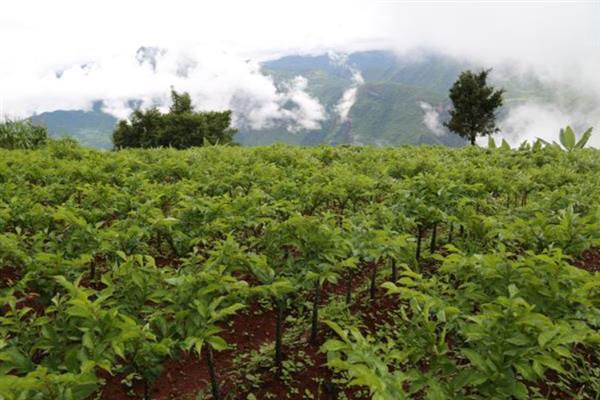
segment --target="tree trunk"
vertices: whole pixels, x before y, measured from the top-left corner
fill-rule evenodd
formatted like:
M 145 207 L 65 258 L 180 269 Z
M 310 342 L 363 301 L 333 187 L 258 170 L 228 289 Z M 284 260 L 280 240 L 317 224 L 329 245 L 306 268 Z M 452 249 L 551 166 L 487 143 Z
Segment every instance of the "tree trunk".
M 473 146 L 475 146 L 476 136 L 471 136 L 470 139 L 470 144 Z
M 312 344 L 317 345 L 318 325 L 318 311 L 321 295 L 321 286 L 318 278 L 315 283 L 315 297 L 313 302 L 312 319 L 311 331 L 311 335 L 310 339 Z
M 462 225 L 460 225 L 460 236 L 463 237 L 464 237 L 465 229 L 464 231 L 464 226 Z
M 211 383 L 211 387 L 212 395 L 214 400 L 221 400 L 219 385 L 217 380 L 214 362 L 212 347 L 208 344 L 206 345 L 207 359 L 207 364 L 209 372 Z
M 370 298 L 372 302 L 375 299 L 376 295 L 376 287 L 377 267 L 377 262 L 374 262 L 372 268 L 371 280 L 370 289 Z
M 430 245 L 430 253 L 432 254 L 435 252 L 436 246 L 437 225 L 437 223 L 436 222 L 433 226 L 432 231 L 432 235 Z
M 391 278 L 394 283 L 398 280 L 398 271 L 395 258 L 394 260 L 393 258 L 391 261 L 392 272 L 392 276 Z
M 281 300 L 276 300 L 275 304 L 277 309 L 276 328 L 275 354 L 275 360 L 276 366 L 280 368 L 283 360 L 282 351 L 282 345 L 283 323 L 285 307 L 284 301 L 280 299 Z
M 453 231 L 454 227 L 453 223 L 450 223 L 449 230 L 448 239 L 448 243 L 451 243 L 453 238 Z

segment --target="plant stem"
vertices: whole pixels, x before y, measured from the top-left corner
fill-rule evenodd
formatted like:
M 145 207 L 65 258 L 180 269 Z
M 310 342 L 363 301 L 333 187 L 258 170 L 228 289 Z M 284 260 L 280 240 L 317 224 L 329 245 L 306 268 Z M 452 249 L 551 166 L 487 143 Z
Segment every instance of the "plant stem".
M 92 260 L 90 266 L 90 286 L 94 287 L 93 286 L 95 281 L 96 271 L 95 260 Z
M 435 252 L 436 246 L 437 225 L 437 223 L 436 222 L 433 226 L 432 230 L 432 234 L 430 246 L 430 253 L 432 254 Z
M 422 230 L 422 229 L 423 228 L 419 225 L 417 228 L 417 242 L 416 257 L 417 261 L 420 259 L 421 251 Z
M 318 326 L 318 309 L 320 301 L 321 293 L 321 286 L 318 278 L 315 282 L 315 297 L 313 302 L 312 319 L 311 331 L 311 335 L 310 339 L 312 344 L 317 344 Z
M 370 289 L 370 298 L 372 302 L 375 299 L 376 295 L 376 286 L 377 266 L 377 262 L 374 262 L 372 268 L 371 280 Z
M 221 400 L 219 385 L 217 380 L 214 362 L 214 358 L 212 348 L 209 343 L 206 345 L 207 357 L 207 364 L 211 381 L 211 385 L 212 395 L 214 400 Z
M 148 383 L 147 378 L 143 377 L 144 395 L 144 400 L 150 400 L 149 386 Z
M 349 272 L 347 276 L 346 284 L 347 282 L 346 291 L 346 304 L 349 305 L 350 305 L 352 298 L 352 289 L 353 273 L 351 272 Z
M 275 361 L 276 365 L 280 368 L 282 364 L 283 359 L 282 352 L 282 344 L 283 322 L 283 318 L 285 309 L 285 305 L 283 300 L 279 299 L 280 300 L 276 300 L 275 305 L 277 310 L 276 327 L 275 355 Z

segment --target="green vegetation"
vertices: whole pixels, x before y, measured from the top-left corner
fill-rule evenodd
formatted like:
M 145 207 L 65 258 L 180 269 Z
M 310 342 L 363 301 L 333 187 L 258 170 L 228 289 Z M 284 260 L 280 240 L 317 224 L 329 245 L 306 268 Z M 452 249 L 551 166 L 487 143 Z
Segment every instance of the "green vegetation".
M 555 141 L 554 140 L 552 144 L 557 147 L 561 147 L 570 152 L 576 149 L 580 149 L 585 147 L 591 136 L 593 129 L 592 127 L 588 128 L 581 136 L 579 140 L 577 140 L 576 135 L 572 128 L 569 125 L 565 128 L 560 130 L 559 137 L 560 144 Z M 547 145 L 551 144 L 539 138 L 540 143 Z
M 26 120 L 7 120 L 0 123 L 0 148 L 11 149 L 34 149 L 46 144 L 48 140 L 48 136 L 46 128 L 34 124 Z
M 155 107 L 145 111 L 141 110 L 134 111 L 129 121 L 120 120 L 113 134 L 113 141 L 115 148 L 137 148 L 170 147 L 181 149 L 209 144 L 227 144 L 232 142 L 233 136 L 236 131 L 230 127 L 231 123 L 231 111 L 217 112 L 194 112 L 191 99 L 188 93 L 179 94 L 172 89 L 171 94 L 172 104 L 168 113 L 163 114 Z
M 554 146 L 507 149 L 420 147 L 383 148 L 359 147 L 317 147 L 313 148 L 216 146 L 188 149 L 127 149 L 110 153 L 85 149 L 66 142 L 53 142 L 38 150 L 0 150 L 0 400 L 126 398 L 127 386 L 136 398 L 289 399 L 332 398 L 347 399 L 595 399 L 600 391 L 600 275 L 592 270 L 600 255 L 600 151 L 591 149 L 564 151 Z
M 443 124 L 453 132 L 466 139 L 474 146 L 477 136 L 483 136 L 490 135 L 499 131 L 496 125 L 496 110 L 503 105 L 503 98 L 504 89 L 496 90 L 487 84 L 487 80 L 490 70 L 483 70 L 477 73 L 468 70 L 461 73 L 458 79 L 450 90 L 450 98 L 452 102 L 453 108 L 450 112 L 450 120 Z

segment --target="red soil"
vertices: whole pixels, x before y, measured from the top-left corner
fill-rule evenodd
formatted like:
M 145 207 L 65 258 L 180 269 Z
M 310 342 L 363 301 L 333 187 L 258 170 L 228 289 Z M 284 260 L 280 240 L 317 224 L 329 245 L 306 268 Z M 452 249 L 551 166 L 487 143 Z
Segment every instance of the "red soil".
M 7 288 L 12 286 L 19 281 L 20 275 L 17 269 L 10 266 L 6 266 L 0 269 L 0 288 Z
M 581 256 L 576 260 L 574 261 L 574 265 L 582 269 L 589 271 L 590 273 L 599 272 L 600 270 L 600 248 L 591 248 L 583 252 Z
M 273 310 L 264 310 L 257 303 L 253 304 L 232 318 L 229 326 L 224 325 L 221 336 L 233 347 L 229 350 L 214 353 L 217 372 L 223 394 L 230 390 L 228 377 L 236 354 L 258 349 L 262 343 L 274 340 L 275 324 L 275 314 Z M 164 364 L 162 373 L 153 386 L 152 391 L 152 398 L 159 400 L 177 398 L 175 399 L 193 398 L 198 391 L 209 387 L 209 376 L 205 354 L 200 358 L 196 353 L 182 353 L 178 359 L 169 360 Z M 106 384 L 103 389 L 101 398 L 107 400 L 115 400 L 141 398 L 143 391 L 140 383 L 134 387 L 135 396 L 128 396 L 126 387 L 119 382 L 124 378 L 120 375 L 105 377 Z
M 274 310 L 262 308 L 258 303 L 252 303 L 249 307 L 233 317 L 228 324 L 223 326 L 222 337 L 233 347 L 229 350 L 215 353 L 215 361 L 222 394 L 226 399 L 233 393 L 245 400 L 247 393 L 241 395 L 238 388 L 233 387 L 234 359 L 236 355 L 259 349 L 264 343 L 274 342 L 276 314 Z M 337 388 L 331 382 L 334 373 L 326 367 L 326 355 L 319 352 L 320 346 L 331 334 L 322 326 L 317 345 L 309 344 L 309 340 L 303 340 L 289 347 L 283 347 L 284 354 L 295 354 L 302 351 L 310 361 L 303 370 L 293 374 L 292 379 L 295 388 L 303 388 L 297 395 L 290 395 L 290 388 L 278 375 L 268 371 L 260 371 L 263 381 L 260 390 L 251 392 L 260 400 L 269 392 L 276 399 L 300 400 L 305 398 L 304 390 L 308 390 L 320 400 L 336 399 Z M 210 392 L 210 381 L 205 354 L 200 359 L 196 354 L 184 353 L 177 358 L 165 362 L 162 373 L 151 389 L 152 399 L 160 400 L 183 399 L 193 399 L 198 391 L 203 390 L 208 396 Z M 377 324 L 381 322 L 388 309 L 396 304 L 379 293 L 377 299 L 372 303 L 366 294 L 354 299 L 353 311 L 362 311 L 367 317 L 367 325 L 374 329 Z M 132 395 L 128 395 L 128 388 L 121 383 L 123 375 L 112 376 L 101 373 L 106 382 L 101 393 L 101 400 L 112 400 L 139 399 L 143 398 L 143 388 L 139 382 L 134 385 Z M 325 284 L 322 293 L 323 304 L 333 295 L 344 294 L 346 282 L 341 280 L 337 285 Z M 353 288 L 359 287 L 368 274 L 368 268 L 365 273 L 354 277 Z M 348 399 L 356 400 L 363 399 L 355 394 L 356 390 L 344 390 Z

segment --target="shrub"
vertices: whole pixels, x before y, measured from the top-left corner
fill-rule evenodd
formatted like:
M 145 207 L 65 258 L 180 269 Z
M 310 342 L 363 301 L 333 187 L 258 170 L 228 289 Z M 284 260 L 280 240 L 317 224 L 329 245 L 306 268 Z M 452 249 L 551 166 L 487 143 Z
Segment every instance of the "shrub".
M 10 119 L 0 123 L 0 148 L 13 149 L 35 149 L 45 144 L 49 141 L 47 130 L 45 127 L 33 124 L 30 120 L 10 120 Z

